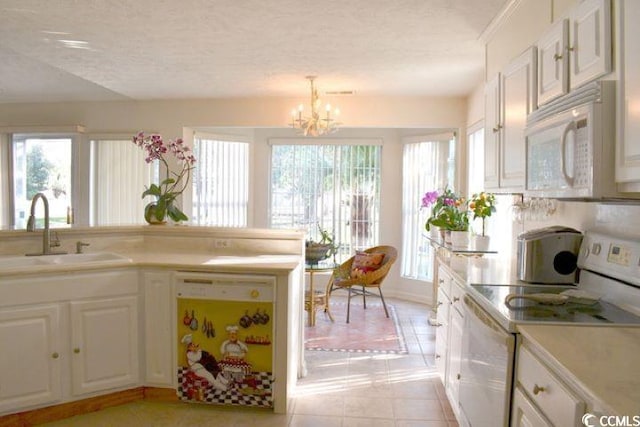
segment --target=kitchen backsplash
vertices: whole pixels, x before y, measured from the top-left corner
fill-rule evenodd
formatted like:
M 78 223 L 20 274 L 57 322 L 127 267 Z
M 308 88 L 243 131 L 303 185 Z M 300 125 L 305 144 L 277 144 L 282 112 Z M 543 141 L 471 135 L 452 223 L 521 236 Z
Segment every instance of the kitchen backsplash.
M 571 227 L 583 231 L 597 229 L 604 232 L 623 236 L 640 238 L 640 205 L 624 204 L 614 204 L 594 202 L 556 201 L 551 213 L 543 219 L 531 219 L 545 216 L 541 213 L 527 213 L 517 208 L 523 202 L 519 196 L 503 195 L 498 196 L 497 212 L 490 219 L 488 225 L 488 233 L 492 240 L 492 247 L 498 250 L 500 255 L 504 254 L 515 262 L 516 254 L 516 238 L 521 232 L 553 225 L 561 225 Z

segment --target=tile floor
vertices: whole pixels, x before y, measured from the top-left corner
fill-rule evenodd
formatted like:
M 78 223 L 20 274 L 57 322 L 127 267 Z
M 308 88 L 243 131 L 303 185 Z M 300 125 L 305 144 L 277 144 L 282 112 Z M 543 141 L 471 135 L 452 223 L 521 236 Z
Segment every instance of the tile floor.
M 309 375 L 299 381 L 291 414 L 281 415 L 264 411 L 179 403 L 140 401 L 46 424 L 50 427 L 65 426 L 190 426 L 226 426 L 303 427 L 409 427 L 458 427 L 434 366 L 435 330 L 427 321 L 429 310 L 427 306 L 389 298 L 389 302 L 395 306 L 410 354 L 383 354 L 312 351 L 306 353 Z

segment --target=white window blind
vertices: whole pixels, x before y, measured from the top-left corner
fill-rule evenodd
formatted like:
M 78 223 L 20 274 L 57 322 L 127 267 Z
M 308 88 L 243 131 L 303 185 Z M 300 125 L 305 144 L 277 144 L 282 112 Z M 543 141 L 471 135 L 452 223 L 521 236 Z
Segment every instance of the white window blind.
M 92 142 L 91 204 L 92 208 L 91 221 L 92 225 L 115 225 L 144 223 L 144 206 L 152 200 L 147 198 L 143 200 L 141 196 L 143 192 L 151 183 L 157 166 L 157 162 L 150 164 L 145 163 L 145 152 L 132 143 L 130 139 L 99 139 Z
M 381 147 L 377 145 L 340 145 L 336 144 L 312 145 L 307 143 L 298 145 L 272 145 L 272 152 L 270 211 L 271 227 L 301 229 L 308 230 L 308 238 L 318 242 L 320 239 L 318 226 L 334 236 L 334 242 L 340 246 L 336 259 L 346 259 L 358 250 L 377 245 L 379 236 L 380 186 L 380 167 Z
M 196 134 L 194 140 L 194 154 L 197 160 L 193 176 L 193 197 L 192 218 L 193 222 L 202 225 L 210 225 L 232 227 L 247 227 L 248 215 L 249 185 L 249 143 L 232 141 Z
M 442 190 L 453 181 L 454 172 L 453 168 L 454 142 L 450 136 L 431 136 L 428 141 L 412 142 L 404 145 L 403 154 L 403 204 L 402 209 L 403 227 L 402 276 L 409 278 L 421 280 L 431 280 L 433 274 L 432 269 L 432 252 L 428 240 L 424 238 L 426 221 L 430 213 L 428 209 L 421 209 L 421 200 L 426 191 Z

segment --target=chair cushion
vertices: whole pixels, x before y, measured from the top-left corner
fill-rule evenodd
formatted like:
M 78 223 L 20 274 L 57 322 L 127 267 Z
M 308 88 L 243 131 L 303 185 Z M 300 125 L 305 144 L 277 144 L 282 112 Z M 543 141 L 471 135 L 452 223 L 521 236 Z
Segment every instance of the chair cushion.
M 371 253 L 361 252 L 357 252 L 353 261 L 351 271 L 351 278 L 358 278 L 372 271 L 374 271 L 380 268 L 385 255 L 384 253 L 376 253 L 378 252 Z

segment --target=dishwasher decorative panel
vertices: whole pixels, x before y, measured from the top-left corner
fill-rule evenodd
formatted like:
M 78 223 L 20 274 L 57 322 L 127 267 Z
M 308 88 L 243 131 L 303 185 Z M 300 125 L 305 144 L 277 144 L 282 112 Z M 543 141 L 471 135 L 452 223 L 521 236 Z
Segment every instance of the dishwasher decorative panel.
M 177 338 L 178 384 L 177 393 L 180 399 L 185 401 L 226 405 L 239 405 L 265 407 L 273 407 L 272 385 L 273 381 L 273 287 L 272 278 L 263 276 L 231 275 L 187 273 L 177 276 Z

